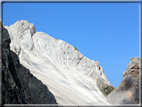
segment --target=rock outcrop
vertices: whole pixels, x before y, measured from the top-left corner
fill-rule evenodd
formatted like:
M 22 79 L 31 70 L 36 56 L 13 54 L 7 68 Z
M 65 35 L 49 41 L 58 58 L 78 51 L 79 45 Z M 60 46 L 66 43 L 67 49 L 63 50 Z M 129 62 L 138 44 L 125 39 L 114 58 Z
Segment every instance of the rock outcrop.
M 21 64 L 20 63 L 18 55 L 14 53 L 14 52 L 10 50 L 10 46 L 11 40 L 9 34 L 9 33 L 5 27 L 3 25 L 1 21 L 2 33 L 2 103 L 5 104 L 57 104 L 56 100 L 54 96 L 49 90 L 46 85 L 45 85 L 32 74 L 30 73 L 29 69 L 28 69 Z M 31 42 L 29 41 L 25 41 L 27 46 L 29 44 L 26 42 Z M 33 32 L 35 31 L 30 31 L 31 34 L 35 33 Z M 17 49 L 19 49 L 17 44 L 16 50 Z M 31 27 L 33 27 L 32 25 Z M 22 30 L 21 31 L 22 33 Z
M 123 76 L 123 81 L 122 79 L 121 83 L 118 88 L 117 88 L 110 93 L 107 98 L 108 102 L 112 103 L 113 104 L 139 104 L 139 82 L 140 74 L 139 76 L 140 70 L 141 66 L 140 68 L 142 62 L 141 61 L 138 57 L 135 57 L 131 59 L 130 63 L 129 63 L 126 71 L 124 71 Z

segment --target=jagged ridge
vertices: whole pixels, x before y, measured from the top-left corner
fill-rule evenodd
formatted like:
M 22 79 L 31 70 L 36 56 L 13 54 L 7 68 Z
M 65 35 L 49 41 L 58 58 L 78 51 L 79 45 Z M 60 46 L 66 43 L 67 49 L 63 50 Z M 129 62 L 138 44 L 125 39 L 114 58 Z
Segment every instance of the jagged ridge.
M 11 50 L 15 52 L 16 54 L 20 56 L 21 50 L 26 50 L 32 52 L 34 53 L 32 54 L 39 56 L 39 53 L 43 55 L 41 56 L 44 57 L 48 59 L 53 63 L 55 64 L 66 65 L 71 68 L 74 67 L 79 71 L 88 76 L 94 79 L 101 76 L 106 82 L 106 83 L 110 84 L 105 75 L 102 66 L 101 68 L 98 61 L 91 60 L 85 57 L 71 45 L 61 40 L 57 40 L 54 38 L 53 38 L 47 34 L 46 34 L 42 32 L 36 32 L 35 29 L 34 25 L 26 21 L 22 20 L 23 21 L 19 21 L 7 28 L 10 33 L 10 37 L 12 40 L 11 45 L 10 43 Z M 37 51 L 39 52 L 36 52 Z

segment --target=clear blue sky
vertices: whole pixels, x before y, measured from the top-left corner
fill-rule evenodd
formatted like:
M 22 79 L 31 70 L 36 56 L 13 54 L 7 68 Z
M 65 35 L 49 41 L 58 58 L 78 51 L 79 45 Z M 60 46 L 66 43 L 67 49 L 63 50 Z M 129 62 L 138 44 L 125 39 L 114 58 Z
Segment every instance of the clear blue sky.
M 40 31 L 44 32 L 57 39 L 61 39 L 74 46 L 79 50 L 82 54 L 90 59 L 97 61 L 98 60 L 100 64 L 103 68 L 106 75 L 111 84 L 115 87 L 118 87 L 121 82 L 123 73 L 126 69 L 131 58 L 137 56 L 139 57 L 139 3 L 3 3 L 3 22 L 5 26 L 9 26 L 17 21 L 23 20 L 27 20 L 29 22 L 34 24 L 37 32 Z

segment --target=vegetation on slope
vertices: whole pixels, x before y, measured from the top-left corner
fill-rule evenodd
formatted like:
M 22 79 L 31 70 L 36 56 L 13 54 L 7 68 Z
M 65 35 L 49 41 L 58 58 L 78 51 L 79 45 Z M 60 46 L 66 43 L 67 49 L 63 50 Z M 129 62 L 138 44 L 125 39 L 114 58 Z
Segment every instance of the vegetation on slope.
M 112 85 L 109 85 L 105 83 L 103 78 L 99 77 L 98 79 L 97 77 L 96 83 L 98 87 L 103 94 L 103 95 L 108 96 L 111 92 L 112 91 L 115 89 Z

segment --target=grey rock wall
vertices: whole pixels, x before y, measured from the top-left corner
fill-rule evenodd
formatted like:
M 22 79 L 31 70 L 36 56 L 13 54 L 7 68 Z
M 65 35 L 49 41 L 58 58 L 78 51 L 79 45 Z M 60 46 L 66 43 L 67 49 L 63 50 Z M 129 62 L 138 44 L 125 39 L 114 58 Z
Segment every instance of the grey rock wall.
M 2 60 L 2 23 L 1 23 L 0 24 L 0 70 L 2 69 L 2 62 L 1 64 Z M 0 103 L 0 107 L 2 104 L 2 71 L 0 71 Z M 0 23 L 1 21 L 1 20 L 0 18 Z
M 9 45 L 11 41 L 8 33 L 7 29 L 5 29 L 2 25 L 2 103 L 5 104 L 14 104 L 18 103 L 19 104 L 23 103 L 24 104 L 29 102 L 28 98 L 23 88 L 19 78 L 18 71 L 15 64 L 12 59 Z

